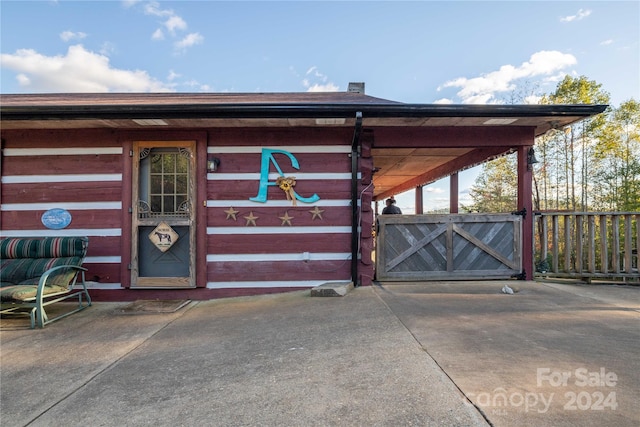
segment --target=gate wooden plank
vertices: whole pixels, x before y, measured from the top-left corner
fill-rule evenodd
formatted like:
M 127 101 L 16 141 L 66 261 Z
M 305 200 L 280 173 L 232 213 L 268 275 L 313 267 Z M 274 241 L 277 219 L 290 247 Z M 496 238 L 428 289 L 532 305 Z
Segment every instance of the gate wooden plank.
M 405 260 L 410 256 L 422 248 L 444 232 L 446 229 L 446 224 L 445 224 L 438 227 L 434 230 L 421 239 L 412 244 L 410 247 L 401 253 L 395 258 L 390 261 L 386 264 L 386 269 L 389 270 L 393 268 Z
M 512 269 L 516 269 L 518 266 L 513 264 L 512 260 L 505 257 L 487 245 L 481 240 L 470 234 L 463 229 L 454 224 L 454 231 L 499 261 Z
M 395 215 L 379 219 L 379 245 L 376 271 L 378 280 L 463 280 L 508 277 L 521 272 L 521 217 L 505 214 L 456 214 L 454 215 Z

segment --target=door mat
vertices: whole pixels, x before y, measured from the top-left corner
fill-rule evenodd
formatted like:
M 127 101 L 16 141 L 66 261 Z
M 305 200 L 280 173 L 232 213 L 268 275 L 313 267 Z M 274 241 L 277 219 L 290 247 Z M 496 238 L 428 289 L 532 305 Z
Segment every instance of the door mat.
M 136 314 L 159 313 L 171 313 L 175 312 L 189 304 L 192 300 L 138 300 L 116 310 L 118 313 L 125 314 Z

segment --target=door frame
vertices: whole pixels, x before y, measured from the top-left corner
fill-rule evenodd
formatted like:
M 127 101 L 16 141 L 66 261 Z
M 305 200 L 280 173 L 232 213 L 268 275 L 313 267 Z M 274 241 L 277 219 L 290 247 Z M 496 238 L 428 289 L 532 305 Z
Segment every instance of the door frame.
M 195 288 L 197 281 L 197 261 L 196 256 L 198 245 L 197 236 L 199 203 L 198 182 L 197 141 L 191 140 L 155 140 L 133 141 L 132 151 L 133 155 L 131 170 L 131 226 L 130 289 L 176 289 Z M 189 218 L 185 220 L 185 225 L 189 226 L 189 237 L 190 241 L 189 254 L 189 277 L 179 277 L 154 277 L 147 280 L 138 276 L 139 256 L 139 226 L 146 225 L 144 221 L 139 219 L 139 207 L 138 202 L 139 196 L 140 150 L 144 148 L 186 148 L 190 150 L 189 197 L 191 201 L 191 210 Z

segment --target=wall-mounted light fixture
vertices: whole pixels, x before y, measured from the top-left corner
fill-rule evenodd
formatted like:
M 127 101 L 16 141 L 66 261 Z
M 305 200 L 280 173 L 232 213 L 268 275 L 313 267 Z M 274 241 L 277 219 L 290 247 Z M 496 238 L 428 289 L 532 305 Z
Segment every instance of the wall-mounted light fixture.
M 207 172 L 211 173 L 216 172 L 220 164 L 220 159 L 212 156 L 208 156 L 207 161 Z
M 535 156 L 535 152 L 533 147 L 530 147 L 527 154 L 527 161 L 528 169 L 531 170 L 533 164 L 538 163 L 538 161 L 536 157 Z

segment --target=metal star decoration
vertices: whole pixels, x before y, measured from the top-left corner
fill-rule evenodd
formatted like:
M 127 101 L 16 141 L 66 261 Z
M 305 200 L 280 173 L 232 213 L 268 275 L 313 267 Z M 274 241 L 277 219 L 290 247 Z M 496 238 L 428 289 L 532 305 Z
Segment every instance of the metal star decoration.
M 232 207 L 228 208 L 230 209 L 223 211 L 227 214 L 226 219 L 230 219 L 231 218 L 235 221 L 237 221 L 236 214 L 240 213 Z
M 247 226 L 251 225 L 256 226 L 256 220 L 259 218 L 256 216 L 254 216 L 252 211 L 251 211 L 249 216 L 244 216 L 244 217 L 247 221 L 246 226 Z
M 291 226 L 291 221 L 294 217 L 289 216 L 287 211 L 284 216 L 282 216 L 278 217 L 282 220 L 282 224 L 280 225 L 284 226 L 285 224 Z
M 324 212 L 325 211 L 318 208 L 320 207 L 316 206 L 315 205 L 314 209 L 309 211 L 312 215 L 312 220 L 316 219 L 316 217 L 319 217 L 322 221 L 322 212 Z

